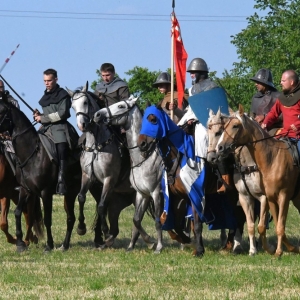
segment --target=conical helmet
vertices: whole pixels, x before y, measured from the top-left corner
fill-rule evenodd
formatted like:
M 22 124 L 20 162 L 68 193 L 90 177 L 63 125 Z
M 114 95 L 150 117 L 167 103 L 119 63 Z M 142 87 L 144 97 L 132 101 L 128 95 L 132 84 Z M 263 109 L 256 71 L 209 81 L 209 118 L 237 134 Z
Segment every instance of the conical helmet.
M 255 82 L 262 83 L 269 86 L 270 87 L 275 87 L 273 83 L 272 74 L 270 70 L 265 68 L 263 68 L 258 71 L 254 77 L 253 77 L 249 79 Z
M 190 63 L 187 69 L 187 72 L 194 72 L 201 71 L 208 72 L 208 68 L 206 62 L 201 58 L 194 58 Z
M 163 73 L 160 73 L 156 80 L 153 84 L 153 85 L 151 86 L 156 87 L 160 84 L 171 84 L 171 78 L 170 74 L 166 72 L 161 72 Z

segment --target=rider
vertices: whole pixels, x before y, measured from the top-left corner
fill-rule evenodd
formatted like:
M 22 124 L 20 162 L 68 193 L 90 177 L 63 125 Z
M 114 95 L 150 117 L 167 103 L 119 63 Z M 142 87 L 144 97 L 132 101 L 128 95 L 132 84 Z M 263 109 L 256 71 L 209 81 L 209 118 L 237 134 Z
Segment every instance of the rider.
M 44 132 L 49 135 L 56 145 L 59 161 L 59 168 L 57 188 L 57 194 L 64 195 L 66 194 L 65 175 L 67 165 L 68 147 L 68 129 L 67 120 L 70 116 L 71 100 L 69 94 L 57 84 L 58 79 L 57 76 L 57 71 L 53 69 L 48 69 L 44 71 L 43 76 L 46 89 L 43 96 L 38 103 L 42 106 L 43 114 L 42 114 L 36 109 L 34 113 L 34 118 L 36 122 L 42 123 Z
M 288 70 L 282 73 L 281 82 L 282 92 L 277 99 L 274 105 L 266 116 L 261 126 L 264 128 L 268 129 L 276 122 L 281 114 L 283 119 L 283 127 L 280 131 L 280 135 L 290 137 L 288 138 L 299 140 L 300 136 L 300 86 L 299 77 L 294 70 Z
M 171 102 L 171 78 L 170 74 L 166 72 L 161 72 L 163 73 L 160 73 L 156 80 L 153 84 L 152 86 L 158 88 L 161 94 L 164 94 L 164 98 L 157 104 L 157 107 L 161 107 L 170 117 L 171 113 L 171 109 L 170 106 Z M 184 114 L 182 110 L 178 108 L 178 100 L 177 91 L 174 90 L 174 96 L 173 94 L 174 99 L 173 106 L 171 106 L 173 108 L 174 112 L 174 117 L 173 121 L 177 124 Z M 184 96 L 183 101 L 183 109 L 185 109 L 188 105 L 188 103 Z
M 13 105 L 19 109 L 20 109 L 20 107 L 18 101 L 13 98 L 10 94 L 8 90 L 5 90 L 5 86 L 3 80 L 0 80 L 0 93 L 3 92 L 6 94 L 8 102 L 12 103 Z
M 254 77 L 250 78 L 250 80 L 254 81 L 257 92 L 252 99 L 250 111 L 250 116 L 256 120 L 260 125 L 265 118 L 265 117 L 270 110 L 273 106 L 280 93 L 275 87 L 273 83 L 272 74 L 269 69 L 263 68 L 258 71 Z M 282 116 L 279 121 L 275 123 L 269 133 L 273 136 L 277 130 L 282 127 Z
M 100 68 L 100 70 L 102 81 L 96 85 L 96 88 L 94 92 L 99 98 L 102 103 L 101 107 L 106 107 L 118 102 L 123 99 L 128 99 L 130 95 L 127 83 L 118 77 L 115 76 L 115 69 L 113 64 L 109 63 L 103 63 Z
M 208 68 L 206 62 L 201 58 L 194 58 L 190 63 L 187 69 L 193 81 L 193 85 L 189 90 L 190 95 L 193 95 L 213 89 L 219 87 L 213 80 L 208 77 Z M 234 161 L 232 157 L 228 157 L 230 158 L 225 158 L 218 162 L 218 168 L 222 176 L 223 182 L 222 186 L 218 190 L 219 193 L 224 193 L 232 184 L 232 166 Z M 191 107 L 189 105 L 185 114 L 177 125 L 182 125 L 186 123 L 190 126 L 194 126 L 193 125 L 197 119 L 198 120 Z

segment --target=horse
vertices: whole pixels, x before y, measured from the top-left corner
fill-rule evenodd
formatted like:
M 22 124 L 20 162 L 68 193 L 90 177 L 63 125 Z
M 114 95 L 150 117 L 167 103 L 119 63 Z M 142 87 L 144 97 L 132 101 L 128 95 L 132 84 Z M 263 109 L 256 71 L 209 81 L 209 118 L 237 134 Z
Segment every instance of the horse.
M 135 226 L 140 230 L 142 220 L 145 212 L 149 204 L 150 198 L 154 199 L 155 211 L 155 226 L 157 231 L 158 241 L 155 253 L 160 253 L 163 247 L 162 242 L 162 225 L 160 221 L 160 217 L 162 213 L 164 200 L 161 190 L 161 181 L 163 170 L 161 157 L 155 148 L 155 144 L 145 152 L 141 152 L 137 144 L 142 121 L 142 114 L 139 108 L 136 104 L 137 98 L 130 98 L 112 105 L 107 108 L 104 108 L 95 113 L 94 117 L 94 121 L 98 123 L 104 122 L 109 124 L 122 126 L 126 132 L 127 147 L 129 151 L 131 160 L 131 165 L 130 182 L 137 192 L 137 195 L 135 205 L 135 213 L 133 219 Z M 190 243 L 192 241 L 179 229 L 175 231 L 179 231 L 179 236 L 176 235 L 169 232 L 172 238 L 180 242 Z M 128 248 L 132 250 L 133 246 L 132 241 Z
M 38 133 L 32 124 L 23 112 L 4 100 L 0 101 L 0 132 L 9 131 L 12 138 L 12 144 L 15 151 L 16 163 L 16 178 L 19 185 L 19 200 L 15 211 L 16 225 L 16 243 L 17 251 L 21 252 L 27 249 L 27 245 L 22 239 L 23 235 L 21 221 L 21 213 L 27 202 L 27 209 L 33 210 L 36 201 L 41 197 L 43 202 L 44 212 L 44 224 L 46 228 L 47 238 L 44 250 L 46 252 L 50 251 L 54 249 L 54 244 L 51 227 L 52 219 L 52 207 L 53 195 L 56 191 L 58 168 L 57 164 L 53 163 L 48 154 L 41 141 Z M 64 197 L 64 206 L 67 217 L 67 228 L 64 240 L 60 250 L 69 250 L 71 234 L 75 223 L 74 205 L 80 186 L 80 179 L 81 170 L 79 160 L 74 158 L 74 163 L 68 166 L 66 177 L 66 183 L 68 188 L 68 192 Z M 95 230 L 95 237 L 94 241 L 96 247 L 103 244 L 102 233 L 99 229 L 99 225 L 97 222 Z M 101 191 L 101 186 L 95 184 L 90 191 L 96 199 Z M 84 219 L 79 218 L 78 231 L 85 232 L 85 226 Z M 29 210 L 28 213 L 33 213 Z
M 7 218 L 10 207 L 10 200 L 12 200 L 16 206 L 18 203 L 18 199 L 19 195 L 18 188 L 19 185 L 15 178 L 14 173 L 6 158 L 4 154 L 5 149 L 4 143 L 8 137 L 4 135 L 1 137 L 4 139 L 3 144 L 1 141 L 0 168 L 0 192 L 1 214 L 0 228 L 4 233 L 6 237 L 7 242 L 12 244 L 16 244 L 16 239 L 9 233 L 8 218 Z M 35 206 L 31 209 L 30 207 L 26 207 L 23 211 L 27 228 L 27 231 L 24 240 L 27 246 L 32 242 L 37 244 L 39 239 L 43 237 L 43 227 L 42 225 L 43 219 L 41 211 L 41 207 L 39 199 L 34 199 L 37 200 L 33 202 Z M 35 234 L 32 231 L 32 227 L 34 228 Z
M 262 181 L 261 175 L 247 147 L 242 146 L 235 149 L 234 155 L 235 159 L 235 165 L 234 180 L 235 186 L 239 194 L 239 201 L 243 209 L 246 216 L 249 239 L 250 246 L 249 251 L 250 256 L 257 254 L 255 235 L 255 204 L 256 198 L 260 203 L 260 216 L 258 226 L 258 232 L 261 238 L 263 249 L 270 253 L 274 253 L 275 249 L 271 248 L 267 243 L 266 236 L 266 220 L 268 209 L 268 205 L 266 197 L 263 192 Z M 208 150 L 207 161 L 214 163 L 217 157 L 215 148 L 224 130 L 224 125 L 231 117 L 221 113 L 220 108 L 216 115 L 211 109 L 209 113 L 209 118 L 207 122 L 208 134 Z
M 80 159 L 82 174 L 81 186 L 78 198 L 81 212 L 83 213 L 84 205 L 88 189 L 92 183 L 96 180 L 104 184 L 100 200 L 98 206 L 98 212 L 102 220 L 105 220 L 106 207 L 109 206 L 112 198 L 116 202 L 124 203 L 124 207 L 134 203 L 137 209 L 144 209 L 142 208 L 137 208 L 136 195 L 136 190 L 132 187 L 129 179 L 130 171 L 130 163 L 129 158 L 123 150 L 120 156 L 120 139 L 118 142 L 118 133 L 103 123 L 97 124 L 91 121 L 94 115 L 100 108 L 94 95 L 88 91 L 88 82 L 82 89 L 74 92 L 68 89 L 67 90 L 72 99 L 72 107 L 76 113 L 77 125 L 80 130 L 85 133 L 86 139 Z M 131 242 L 127 250 L 132 250 L 140 233 L 145 242 L 150 249 L 154 247 L 154 243 L 138 221 L 133 228 Z M 107 246 L 111 246 L 118 233 L 118 230 L 110 230 L 110 234 L 106 238 L 105 242 Z M 160 242 L 157 249 L 157 251 L 160 247 Z M 118 220 L 118 214 L 115 219 Z
M 233 152 L 239 147 L 247 147 L 261 175 L 263 192 L 266 196 L 268 203 L 275 225 L 277 237 L 277 247 L 275 252 L 275 256 L 279 257 L 283 254 L 282 245 L 283 243 L 289 252 L 299 253 L 299 248 L 291 244 L 288 240 L 285 233 L 285 230 L 290 198 L 298 211 L 300 213 L 299 168 L 294 164 L 294 160 L 289 151 L 290 146 L 283 141 L 273 138 L 255 122 L 248 117 L 244 112 L 244 108 L 240 104 L 238 112 L 231 116 L 224 126 L 224 130 L 216 146 L 216 152 L 218 156 L 225 155 Z
M 205 160 L 201 159 L 197 162 L 191 162 L 190 159 L 194 157 L 193 153 L 194 145 L 193 138 L 185 133 L 182 129 L 176 126 L 164 112 L 152 106 L 146 109 L 139 138 L 139 146 L 142 151 L 147 151 L 155 140 L 162 156 L 165 166 L 170 169 L 168 166 L 174 166 L 173 162 L 176 161 L 176 168 L 172 167 L 170 179 L 168 185 L 173 195 L 177 195 L 177 201 L 183 199 L 188 203 L 191 202 L 193 209 L 194 227 L 194 231 L 196 242 L 196 248 L 193 255 L 202 257 L 205 251 L 202 238 L 203 222 L 208 221 L 204 216 L 201 200 L 205 195 L 213 201 L 213 196 L 209 196 L 209 192 L 212 194 L 217 192 L 217 177 L 213 171 L 211 166 L 208 165 Z M 194 165 L 195 173 L 190 173 L 190 178 L 184 179 L 191 182 L 186 185 L 183 184 L 183 177 L 180 172 L 187 165 Z M 205 183 L 193 185 L 199 178 L 203 178 L 205 173 Z M 190 194 L 195 193 L 197 194 L 194 199 L 187 194 L 187 188 Z M 195 174 L 198 176 L 200 172 L 200 176 L 195 180 Z M 242 232 L 243 223 L 239 227 Z M 234 201 L 236 205 L 237 198 L 235 197 Z M 206 201 L 208 206 L 210 201 Z M 237 207 L 233 205 L 234 209 Z M 204 192 L 205 185 L 205 194 Z

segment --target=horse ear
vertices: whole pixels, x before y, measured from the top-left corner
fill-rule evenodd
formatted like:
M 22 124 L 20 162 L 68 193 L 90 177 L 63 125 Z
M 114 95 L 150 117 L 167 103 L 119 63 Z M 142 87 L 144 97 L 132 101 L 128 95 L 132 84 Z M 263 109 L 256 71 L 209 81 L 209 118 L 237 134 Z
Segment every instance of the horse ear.
M 82 88 L 82 92 L 84 92 L 88 91 L 88 81 L 87 81 L 85 86 Z
M 232 115 L 234 114 L 234 110 L 230 107 L 228 108 L 229 110 L 229 114 Z
M 75 93 L 71 90 L 70 90 L 66 87 L 65 87 L 68 93 L 72 98 L 74 94 Z
M 239 113 L 241 117 L 244 113 L 244 108 L 240 103 L 239 106 Z
M 212 109 L 209 109 L 209 118 L 211 118 L 215 115 Z
M 151 103 L 148 99 L 146 102 L 146 107 L 150 107 L 151 105 Z

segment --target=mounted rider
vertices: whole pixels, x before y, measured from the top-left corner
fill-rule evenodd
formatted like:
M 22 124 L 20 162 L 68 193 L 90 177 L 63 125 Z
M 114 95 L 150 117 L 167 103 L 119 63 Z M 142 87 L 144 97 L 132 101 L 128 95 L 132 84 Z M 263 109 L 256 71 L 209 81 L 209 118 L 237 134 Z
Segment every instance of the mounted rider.
M 67 91 L 60 87 L 57 83 L 58 80 L 57 75 L 57 71 L 53 69 L 48 69 L 43 72 L 44 81 L 46 88 L 42 97 L 38 103 L 42 106 L 43 114 L 36 110 L 34 116 L 35 121 L 41 123 L 43 126 L 43 131 L 55 144 L 58 155 L 59 170 L 57 188 L 57 194 L 64 195 L 67 193 L 65 182 L 65 174 L 67 166 L 68 151 L 70 142 L 68 124 L 67 120 L 70 116 L 71 99 Z
M 164 94 L 164 98 L 160 101 L 158 102 L 157 107 L 161 107 L 169 116 L 171 115 L 171 111 L 173 108 L 174 116 L 173 121 L 177 124 L 184 114 L 183 110 L 179 109 L 178 106 L 178 94 L 176 90 L 175 89 L 173 95 L 174 103 L 173 101 L 173 106 L 170 106 L 171 102 L 171 76 L 170 74 L 166 72 L 161 72 L 163 73 L 160 73 L 156 80 L 152 85 L 154 87 L 159 89 L 160 93 Z M 188 105 L 187 99 L 187 95 L 186 94 L 182 100 L 182 105 L 183 109 L 185 109 Z M 175 85 L 174 90 L 176 87 Z
M 276 123 L 281 114 L 283 119 L 283 127 L 278 133 L 283 137 L 285 136 L 291 139 L 298 141 L 298 147 L 299 149 L 300 129 L 300 84 L 299 77 L 294 70 L 287 70 L 282 74 L 281 81 L 282 91 L 276 101 L 274 105 L 270 111 L 266 116 L 261 126 L 264 128 L 269 129 L 275 123 Z
M 218 86 L 213 80 L 208 77 L 208 68 L 207 64 L 204 59 L 200 58 L 194 58 L 190 63 L 187 69 L 193 81 L 193 85 L 189 90 L 190 97 L 191 96 L 204 92 L 209 91 L 215 88 L 218 88 Z M 225 158 L 218 162 L 218 168 L 223 180 L 223 184 L 218 190 L 219 193 L 223 193 L 232 186 L 232 175 L 233 171 L 232 166 L 234 161 L 232 157 L 228 157 L 230 158 Z M 188 106 L 187 111 L 178 124 L 181 126 L 187 123 L 189 127 L 194 125 L 198 119 L 190 106 Z M 205 135 L 202 138 L 202 143 L 206 143 L 206 150 L 208 141 L 207 138 L 207 133 L 202 130 L 201 135 Z M 195 138 L 199 138 L 199 133 L 198 136 L 197 137 L 195 133 Z M 197 140 L 195 143 L 197 148 Z M 206 152 L 204 156 L 206 158 Z
M 275 87 L 273 83 L 272 73 L 269 69 L 263 68 L 256 73 L 254 77 L 250 78 L 250 80 L 254 81 L 257 92 L 252 99 L 250 111 L 250 116 L 256 120 L 260 125 L 264 121 L 265 117 L 269 112 L 275 103 L 277 98 L 279 97 L 280 93 Z M 282 116 L 277 123 L 273 124 L 269 131 L 270 135 L 274 135 L 278 129 L 282 127 Z
M 96 88 L 94 92 L 99 98 L 100 103 L 101 101 L 100 107 L 107 107 L 111 105 L 124 99 L 128 99 L 130 95 L 129 90 L 127 83 L 118 77 L 115 76 L 115 69 L 113 64 L 109 63 L 103 63 L 100 68 L 100 70 L 102 81 L 96 85 Z

